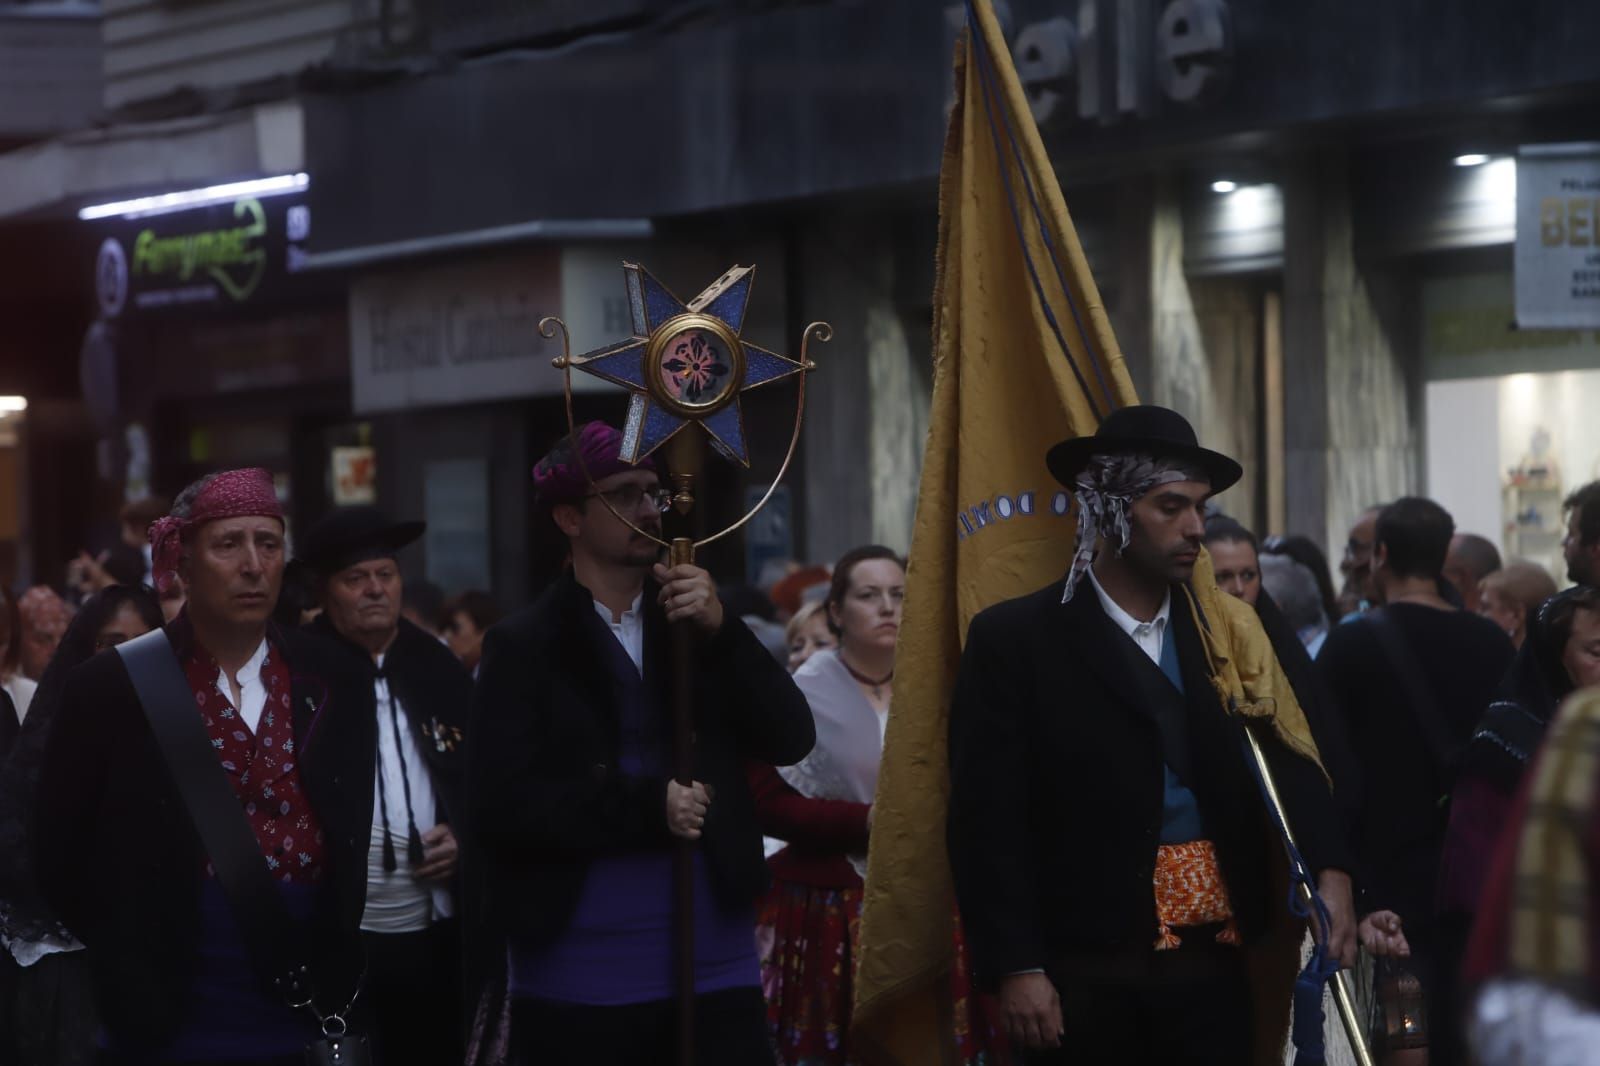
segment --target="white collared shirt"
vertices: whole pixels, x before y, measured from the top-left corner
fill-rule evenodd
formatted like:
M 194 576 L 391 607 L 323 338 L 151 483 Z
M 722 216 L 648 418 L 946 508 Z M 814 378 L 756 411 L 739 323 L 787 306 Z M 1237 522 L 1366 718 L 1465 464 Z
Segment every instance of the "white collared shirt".
M 264 640 L 246 663 L 237 670 L 236 676 L 240 689 L 240 705 L 235 708 L 241 719 L 251 732 L 255 733 L 267 700 L 267 694 L 261 672 L 268 653 L 268 641 Z M 232 689 L 225 671 L 219 667 L 215 688 L 229 706 L 233 705 Z
M 641 608 L 642 592 L 633 601 L 629 609 L 623 613 L 620 621 L 614 621 L 611 610 L 598 600 L 593 601 L 596 611 L 605 622 L 642 675 L 643 671 L 643 644 L 644 634 Z
M 1087 573 L 1106 615 L 1139 646 L 1151 660 L 1159 666 L 1164 645 L 1164 639 L 1170 618 L 1172 593 L 1168 590 L 1154 619 L 1147 622 L 1136 619 L 1113 600 L 1099 582 L 1091 565 Z
M 412 877 L 408 861 L 409 831 L 406 812 L 406 789 L 409 784 L 412 813 L 420 832 L 425 833 L 438 822 L 437 804 L 429 767 L 418 745 L 403 705 L 392 706 L 393 696 L 385 677 L 374 679 L 378 739 L 376 775 L 381 775 L 382 790 L 374 780 L 373 817 L 369 845 L 368 891 L 360 928 L 374 933 L 404 933 L 426 929 L 433 921 L 452 916 L 453 908 L 448 886 L 419 883 Z M 399 868 L 391 873 L 383 868 L 385 831 L 378 804 L 386 805 L 389 837 L 399 861 Z M 377 665 L 381 671 L 386 656 L 377 656 Z M 399 737 L 395 731 L 396 719 L 401 725 Z

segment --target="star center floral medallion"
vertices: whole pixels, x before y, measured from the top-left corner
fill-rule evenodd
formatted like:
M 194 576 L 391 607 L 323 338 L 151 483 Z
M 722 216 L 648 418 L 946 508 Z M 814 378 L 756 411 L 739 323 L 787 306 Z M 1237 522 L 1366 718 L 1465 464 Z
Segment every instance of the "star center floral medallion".
M 696 405 L 711 405 L 720 400 L 732 383 L 732 360 L 721 351 L 717 338 L 705 329 L 689 328 L 678 333 L 668 341 L 661 364 L 660 384 L 668 395 L 684 403 Z

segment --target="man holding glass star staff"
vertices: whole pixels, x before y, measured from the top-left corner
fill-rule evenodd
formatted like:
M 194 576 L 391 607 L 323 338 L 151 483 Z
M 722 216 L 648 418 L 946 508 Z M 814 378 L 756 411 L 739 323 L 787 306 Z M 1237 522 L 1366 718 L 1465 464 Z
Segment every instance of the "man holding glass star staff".
M 551 521 L 567 541 L 569 567 L 532 608 L 492 629 L 486 639 L 472 724 L 469 809 L 486 895 L 489 958 L 506 958 L 504 991 L 489 981 L 477 1015 L 472 1061 L 495 1061 L 505 1049 L 523 1062 L 732 1066 L 773 1061 L 753 937 L 755 900 L 768 884 L 761 839 L 744 771 L 749 760 L 787 766 L 804 759 L 816 741 L 809 704 L 785 671 L 737 617 L 724 610 L 708 572 L 693 564 L 696 541 L 661 538 L 663 515 L 689 518 L 701 454 L 707 444 L 725 459 L 749 466 L 740 393 L 785 378 L 796 382 L 796 421 L 779 482 L 799 441 L 809 338 L 832 336 L 824 323 L 807 327 L 799 361 L 759 348 L 740 337 L 755 270 L 736 266 L 686 304 L 636 264 L 625 263 L 632 336 L 579 357 L 561 356 L 570 432 L 533 470 L 541 521 Z M 632 394 L 624 432 L 598 422 L 574 425 L 570 374 L 574 367 L 625 387 Z M 509 1036 L 491 1018 L 509 1000 Z M 566 331 L 559 319 L 543 320 L 544 335 Z M 754 515 L 746 518 L 699 544 L 728 535 Z M 670 472 L 658 467 L 657 450 L 669 456 Z

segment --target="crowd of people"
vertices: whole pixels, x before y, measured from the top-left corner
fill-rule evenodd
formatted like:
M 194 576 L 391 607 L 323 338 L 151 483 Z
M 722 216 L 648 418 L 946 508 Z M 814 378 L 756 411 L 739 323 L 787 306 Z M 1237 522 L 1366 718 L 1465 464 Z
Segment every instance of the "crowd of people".
M 567 543 L 568 565 L 533 604 L 509 614 L 485 591 L 448 597 L 399 563 L 424 526 L 366 507 L 337 509 L 290 541 L 267 473 L 229 470 L 123 512 L 123 549 L 75 560 L 66 583 L 0 601 L 0 1064 L 372 1062 L 395 1065 L 672 1062 L 681 980 L 692 982 L 695 1062 L 712 1066 L 842 1066 L 859 1061 L 849 1032 L 868 851 L 906 588 L 906 561 L 886 546 L 862 545 L 827 566 L 791 565 L 760 589 L 719 587 L 699 566 L 664 564 L 660 544 L 670 500 L 654 462 L 624 463 L 620 433 L 593 422 L 559 443 L 533 470 L 540 515 Z M 1540 1039 L 1580 1040 L 1597 1027 L 1590 938 L 1563 952 L 1529 930 L 1530 913 L 1559 931 L 1586 933 L 1594 833 L 1550 859 L 1549 809 L 1566 796 L 1594 826 L 1593 778 L 1574 790 L 1570 762 L 1593 757 L 1600 713 L 1574 693 L 1600 683 L 1600 482 L 1568 499 L 1567 591 L 1533 562 L 1508 561 L 1434 502 L 1413 496 L 1368 509 L 1352 527 L 1337 572 L 1309 537 L 1259 537 L 1210 502 L 1242 473 L 1169 410 L 1131 407 L 1049 453 L 1050 471 L 1075 495 L 1079 537 L 1066 581 L 979 613 L 968 636 L 950 709 L 951 966 L 937 1014 L 945 1063 L 1251 1062 L 1259 1015 L 1243 950 L 1270 935 L 1283 861 L 1232 709 L 1218 698 L 1217 631 L 1227 631 L 1243 684 L 1279 668 L 1286 685 L 1258 735 L 1325 912 L 1315 925 L 1331 959 L 1353 966 L 1359 947 L 1411 981 L 1379 982 L 1375 1015 L 1409 987 L 1409 1029 L 1375 1035 L 1388 1062 L 1466 1063 L 1468 1043 L 1527 1056 Z M 693 773 L 677 763 L 672 704 L 686 694 L 692 707 Z M 1216 580 L 1214 603 L 1192 588 L 1203 545 Z M 690 952 L 672 901 L 686 887 L 694 903 Z M 1567 758 L 1561 775 L 1534 771 L 1546 746 Z M 1541 884 L 1572 913 L 1530 903 Z

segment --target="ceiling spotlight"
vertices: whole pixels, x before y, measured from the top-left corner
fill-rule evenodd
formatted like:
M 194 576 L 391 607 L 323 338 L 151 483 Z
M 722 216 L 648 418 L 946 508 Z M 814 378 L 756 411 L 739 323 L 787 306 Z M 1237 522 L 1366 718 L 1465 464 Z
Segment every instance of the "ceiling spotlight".
M 1477 153 L 1469 153 L 1456 156 L 1454 159 L 1454 164 L 1459 167 L 1472 167 L 1479 166 L 1488 162 L 1490 158 L 1487 154 Z
M 1213 192 L 1220 194 L 1226 194 L 1235 191 L 1238 187 L 1237 183 L 1231 180 L 1218 180 L 1212 182 L 1210 187 Z

